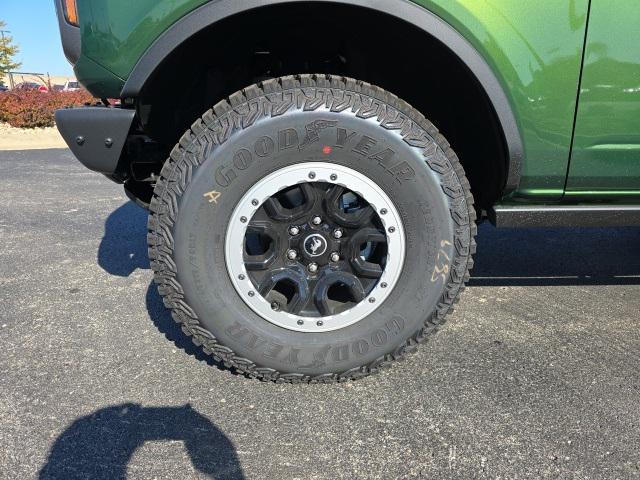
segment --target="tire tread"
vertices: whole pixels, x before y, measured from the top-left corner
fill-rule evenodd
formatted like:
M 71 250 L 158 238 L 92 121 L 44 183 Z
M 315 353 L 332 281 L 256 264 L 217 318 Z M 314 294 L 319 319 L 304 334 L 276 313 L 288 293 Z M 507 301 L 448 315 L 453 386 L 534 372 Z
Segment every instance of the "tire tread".
M 221 101 L 195 121 L 172 150 L 160 173 L 149 208 L 148 233 L 148 250 L 155 282 L 166 306 L 171 310 L 172 318 L 182 326 L 182 331 L 215 360 L 252 378 L 281 383 L 335 383 L 364 377 L 389 367 L 392 362 L 402 360 L 439 329 L 464 290 L 473 266 L 472 256 L 476 250 L 476 213 L 469 183 L 459 160 L 447 141 L 435 126 L 409 104 L 383 89 L 364 82 L 341 76 L 305 74 L 266 80 L 248 87 Z M 193 171 L 206 156 L 206 149 L 224 142 L 234 129 L 246 129 L 261 115 L 282 115 L 295 104 L 310 110 L 325 105 L 329 108 L 349 108 L 358 115 L 375 116 L 382 127 L 400 131 L 408 144 L 424 144 L 425 163 L 435 172 L 441 176 L 443 192 L 450 198 L 451 212 L 455 227 L 455 257 L 451 266 L 449 279 L 433 314 L 426 319 L 422 328 L 392 352 L 381 356 L 371 363 L 344 371 L 312 377 L 304 374 L 283 373 L 256 364 L 250 360 L 238 356 L 201 325 L 196 313 L 185 302 L 183 289 L 177 280 L 176 265 L 172 258 L 173 244 L 173 228 L 178 212 L 178 200 L 189 184 Z

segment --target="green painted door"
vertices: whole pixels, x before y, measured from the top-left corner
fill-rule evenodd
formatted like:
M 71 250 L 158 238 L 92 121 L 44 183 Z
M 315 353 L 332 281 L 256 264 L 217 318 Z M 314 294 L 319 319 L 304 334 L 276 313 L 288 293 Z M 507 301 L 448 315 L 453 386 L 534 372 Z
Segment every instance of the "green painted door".
M 640 0 L 624 1 L 592 0 L 587 36 L 587 40 L 572 154 L 567 182 L 566 197 L 580 197 L 598 195 L 604 197 L 620 197 L 640 195 Z

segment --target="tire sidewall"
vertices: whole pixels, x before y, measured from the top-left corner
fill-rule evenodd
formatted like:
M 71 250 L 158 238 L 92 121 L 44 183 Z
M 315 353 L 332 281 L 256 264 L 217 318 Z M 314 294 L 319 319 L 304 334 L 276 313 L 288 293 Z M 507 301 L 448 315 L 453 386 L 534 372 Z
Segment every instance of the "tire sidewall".
M 442 323 L 467 281 L 475 246 L 475 212 L 468 182 L 454 152 L 436 128 L 410 105 L 377 87 L 345 77 L 326 75 L 299 75 L 267 80 L 229 96 L 197 120 L 174 147 L 158 178 L 150 204 L 148 243 L 150 262 L 164 302 L 185 333 L 216 359 L 251 376 L 283 382 L 328 382 L 364 376 L 409 353 Z M 231 213 L 246 191 L 259 180 L 282 167 L 315 161 L 335 162 L 362 173 L 384 190 L 401 216 L 406 237 L 406 256 L 402 273 L 391 293 L 375 312 L 349 327 L 325 333 L 301 333 L 275 326 L 253 313 L 234 289 L 225 267 L 225 238 Z M 280 148 L 279 136 L 284 127 L 305 138 L 300 148 Z M 238 151 L 253 151 L 254 159 L 237 155 Z M 330 156 L 322 146 L 331 146 L 336 146 Z
M 197 315 L 202 326 L 236 354 L 264 367 L 286 372 L 320 375 L 337 371 L 345 371 L 375 362 L 404 344 L 434 312 L 444 290 L 446 278 L 440 273 L 449 266 L 445 260 L 453 257 L 454 228 L 448 198 L 443 194 L 440 176 L 424 163 L 424 149 L 410 146 L 399 132 L 385 128 L 375 119 L 358 118 L 352 111 L 334 112 L 321 108 L 313 111 L 294 110 L 280 116 L 262 118 L 247 128 L 236 130 L 223 144 L 215 145 L 204 140 L 203 158 L 179 199 L 179 214 L 174 229 L 174 256 L 178 280 L 183 289 L 185 300 Z M 250 187 L 270 173 L 292 164 L 319 161 L 343 165 L 363 174 L 380 186 L 391 199 L 402 218 L 406 239 L 406 253 L 402 272 L 392 293 L 382 305 L 369 316 L 346 328 L 324 333 L 302 333 L 278 327 L 254 313 L 240 297 L 232 285 L 225 263 L 225 237 L 232 212 Z M 299 143 L 304 141 L 307 126 L 318 120 L 336 124 L 319 132 L 319 140 L 300 150 Z M 291 138 L 283 140 L 283 132 L 296 132 L 298 144 L 290 147 Z M 376 154 L 390 150 L 396 154 L 384 164 Z M 352 137 L 341 146 L 340 128 Z M 215 202 L 211 202 L 207 192 L 220 193 Z M 327 145 L 332 147 L 332 154 L 325 155 L 321 148 Z

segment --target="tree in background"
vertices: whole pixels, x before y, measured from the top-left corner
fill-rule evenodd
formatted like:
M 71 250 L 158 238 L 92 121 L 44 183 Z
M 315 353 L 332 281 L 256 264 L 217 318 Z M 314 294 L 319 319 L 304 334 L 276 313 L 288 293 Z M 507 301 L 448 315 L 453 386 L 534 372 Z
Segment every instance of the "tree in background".
M 14 61 L 14 57 L 19 51 L 19 47 L 13 43 L 13 38 L 5 33 L 1 32 L 7 24 L 0 19 L 0 72 L 9 72 L 17 69 L 20 67 L 21 63 Z

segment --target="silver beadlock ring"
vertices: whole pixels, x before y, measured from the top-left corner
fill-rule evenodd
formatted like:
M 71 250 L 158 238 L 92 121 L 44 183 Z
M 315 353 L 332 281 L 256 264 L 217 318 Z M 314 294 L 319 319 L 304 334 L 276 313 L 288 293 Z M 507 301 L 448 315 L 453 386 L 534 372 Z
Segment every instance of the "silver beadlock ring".
M 344 166 L 323 162 L 290 165 L 274 172 L 257 182 L 243 197 L 232 213 L 225 240 L 225 259 L 229 277 L 237 292 L 245 303 L 258 315 L 271 323 L 286 329 L 302 332 L 327 332 L 344 328 L 361 320 L 382 306 L 393 290 L 400 276 L 405 256 L 405 233 L 399 213 L 386 193 L 372 180 L 363 174 Z M 258 293 L 245 267 L 243 254 L 245 237 L 249 222 L 245 219 L 251 219 L 264 202 L 280 191 L 298 184 L 309 182 L 313 172 L 313 182 L 324 182 L 344 187 L 359 195 L 370 204 L 375 212 L 386 210 L 386 214 L 379 216 L 387 236 L 387 256 L 385 268 L 376 285 L 366 298 L 348 310 L 331 316 L 317 317 L 307 317 L 273 309 L 271 303 Z M 258 199 L 258 206 L 253 200 Z

